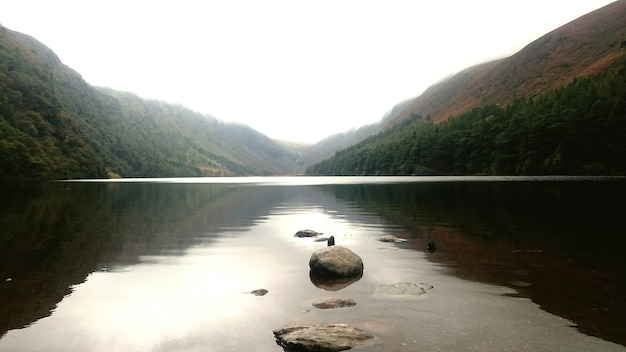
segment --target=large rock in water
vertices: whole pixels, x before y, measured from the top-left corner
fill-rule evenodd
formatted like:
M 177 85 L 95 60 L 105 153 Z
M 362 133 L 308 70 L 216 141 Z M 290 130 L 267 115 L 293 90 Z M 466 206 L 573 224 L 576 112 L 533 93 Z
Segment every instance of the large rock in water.
M 309 266 L 312 272 L 317 275 L 336 277 L 348 277 L 362 274 L 364 266 L 361 258 L 356 254 L 347 248 L 340 246 L 329 246 L 321 249 L 317 250 L 312 254 L 309 262 Z
M 347 350 L 364 343 L 367 340 L 373 338 L 373 336 L 357 328 L 344 324 L 335 324 L 323 325 L 313 324 L 315 325 L 295 326 L 287 326 L 273 331 L 278 344 L 283 347 L 285 351 L 291 351 L 330 352 Z

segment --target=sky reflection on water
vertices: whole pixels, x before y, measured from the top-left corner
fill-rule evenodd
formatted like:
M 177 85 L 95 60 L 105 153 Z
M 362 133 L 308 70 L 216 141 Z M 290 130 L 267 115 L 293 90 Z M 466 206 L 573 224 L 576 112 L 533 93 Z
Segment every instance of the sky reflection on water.
M 250 351 L 279 351 L 270 331 L 290 323 L 350 323 L 378 336 L 374 345 L 361 350 L 419 350 L 430 351 L 500 350 L 505 344 L 508 350 L 622 351 L 624 347 L 576 332 L 569 320 L 550 315 L 526 298 L 518 297 L 515 288 L 464 281 L 450 274 L 466 268 L 464 248 L 489 248 L 500 240 L 485 243 L 471 234 L 478 229 L 493 231 L 493 226 L 480 217 L 477 209 L 455 213 L 460 206 L 446 197 L 445 206 L 430 202 L 430 195 L 411 187 L 400 189 L 403 198 L 393 194 L 395 185 L 373 186 L 311 185 L 307 185 L 271 187 L 256 185 L 237 186 L 214 184 L 143 184 L 68 183 L 69 191 L 45 188 L 27 204 L 1 205 L 18 217 L 40 212 L 48 221 L 41 240 L 16 242 L 34 228 L 13 228 L 14 235 L 3 242 L 2 254 L 11 254 L 3 264 L 1 275 L 14 279 L 1 287 L 22 287 L 23 282 L 46 282 L 52 279 L 72 289 L 63 299 L 56 293 L 22 291 L 22 296 L 0 295 L 3 305 L 25 306 L 48 304 L 51 315 L 24 322 L 25 327 L 13 325 L 0 342 L 0 351 Z M 362 278 L 337 292 L 322 290 L 312 283 L 307 271 L 310 253 L 326 243 L 292 237 L 295 232 L 308 227 L 336 237 L 337 244 L 349 247 L 363 258 L 366 269 Z M 430 283 L 435 288 L 417 300 L 381 299 L 373 295 L 378 285 L 405 281 Z M 436 224 L 451 221 L 440 217 L 471 213 L 472 223 L 466 234 L 438 231 Z M 322 312 L 310 306 L 314 300 L 332 296 L 355 299 L 358 306 Z M 409 239 L 403 244 L 380 243 L 375 239 L 384 234 L 393 234 Z M 430 256 L 423 246 L 428 236 L 436 236 L 441 250 Z M 36 253 L 44 255 L 16 268 L 7 260 Z M 8 307 L 4 316 L 34 316 L 24 309 L 13 311 Z M 264 287 L 270 292 L 261 298 L 244 292 Z M 464 268 L 451 267 L 449 257 L 453 255 Z M 476 196 L 485 201 L 493 201 L 482 189 Z M 444 189 L 436 189 L 435 198 L 443 196 Z M 415 215 L 406 218 L 401 209 Z M 54 207 L 46 205 L 55 198 Z M 47 269 L 36 264 L 39 259 Z

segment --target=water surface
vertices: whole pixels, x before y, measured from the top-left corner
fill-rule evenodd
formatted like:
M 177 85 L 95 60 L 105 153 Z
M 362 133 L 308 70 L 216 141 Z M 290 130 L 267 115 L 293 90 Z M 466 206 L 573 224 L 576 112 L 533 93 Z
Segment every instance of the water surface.
M 272 330 L 292 323 L 349 323 L 377 336 L 372 344 L 356 349 L 364 351 L 501 351 L 576 351 L 624 351 L 626 331 L 624 235 L 620 203 L 626 194 L 626 184 L 622 179 L 528 178 L 299 178 L 144 179 L 115 181 L 59 182 L 2 186 L 0 256 L 0 351 L 282 351 L 273 339 Z M 309 228 L 335 236 L 337 244 L 346 246 L 361 256 L 366 267 L 362 278 L 337 291 L 329 291 L 310 279 L 308 269 L 309 254 L 326 243 L 292 236 L 296 231 Z M 379 285 L 401 282 L 425 283 L 435 287 L 419 297 L 381 297 L 373 293 Z M 310 303 L 325 296 L 356 299 L 356 307 L 319 311 Z M 407 239 L 401 243 L 383 243 L 375 240 L 386 233 Z M 432 239 L 439 247 L 435 253 L 426 252 L 426 243 Z M 260 288 L 270 291 L 259 297 L 245 292 Z

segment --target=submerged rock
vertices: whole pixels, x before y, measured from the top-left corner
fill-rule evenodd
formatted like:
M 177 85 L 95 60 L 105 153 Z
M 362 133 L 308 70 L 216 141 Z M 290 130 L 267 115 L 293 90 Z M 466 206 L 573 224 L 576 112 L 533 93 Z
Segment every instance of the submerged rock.
M 312 254 L 309 262 L 309 266 L 313 274 L 325 276 L 338 277 L 347 277 L 362 274 L 364 266 L 361 258 L 356 254 L 350 250 L 344 247 L 335 245 L 336 246 L 328 246 L 321 249 L 317 250 Z
M 397 243 L 406 242 L 406 239 L 401 238 L 393 235 L 384 235 L 380 237 L 377 240 L 381 242 L 393 242 Z
M 332 309 L 355 306 L 357 303 L 353 299 L 331 298 L 326 298 L 328 299 L 323 299 L 315 301 L 311 303 L 314 307 L 321 309 Z
M 374 297 L 380 298 L 391 297 L 399 297 L 412 298 L 420 296 L 426 293 L 426 291 L 431 289 L 434 287 L 432 285 L 423 283 L 419 283 L 399 282 L 401 283 L 390 284 L 386 284 L 378 285 L 374 294 Z
M 322 235 L 323 235 L 323 233 L 308 229 L 304 229 L 306 230 L 301 230 L 295 233 L 294 237 L 301 237 L 299 238 L 306 237 L 316 237 Z
M 373 337 L 373 336 L 366 332 L 357 328 L 344 324 L 332 324 L 324 325 L 315 324 L 299 326 L 297 325 L 283 327 L 275 330 L 273 332 L 277 342 L 285 351 L 312 351 L 330 352 L 347 350 L 362 344 Z

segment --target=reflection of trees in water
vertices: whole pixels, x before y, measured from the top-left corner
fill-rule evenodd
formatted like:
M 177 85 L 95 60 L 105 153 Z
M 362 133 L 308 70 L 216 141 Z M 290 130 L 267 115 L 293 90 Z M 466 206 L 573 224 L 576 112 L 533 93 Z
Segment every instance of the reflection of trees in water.
M 70 287 L 84 281 L 89 273 L 103 269 L 110 270 L 117 265 L 137 264 L 141 256 L 178 254 L 198 242 L 207 243 L 226 230 L 234 232 L 245 230 L 268 213 L 273 201 L 281 200 L 280 192 L 269 194 L 253 187 L 230 187 L 223 185 L 92 183 L 49 183 L 45 184 L 12 186 L 1 189 L 0 216 L 1 231 L 0 239 L 0 335 L 11 329 L 20 328 L 50 314 L 58 302 L 71 291 Z
M 473 280 L 504 283 L 513 280 L 529 281 L 534 285 L 522 290 L 549 311 L 567 317 L 574 317 L 585 331 L 591 331 L 582 319 L 596 325 L 601 337 L 620 342 L 618 335 L 625 336 L 623 318 L 626 314 L 623 302 L 626 264 L 623 255 L 625 226 L 621 221 L 621 208 L 616 206 L 626 195 L 626 185 L 622 182 L 523 182 L 441 183 L 302 186 L 273 186 L 188 184 L 110 183 L 53 183 L 33 185 L 13 185 L 0 190 L 0 333 L 27 325 L 49 314 L 63 297 L 71 292 L 70 286 L 83 282 L 89 273 L 106 267 L 115 271 L 115 266 L 137 263 L 141 256 L 179 254 L 191 246 L 216 240 L 224 231 L 244 231 L 268 216 L 274 207 L 320 206 L 345 220 L 364 223 L 381 220 L 370 214 L 379 214 L 391 222 L 412 229 L 413 241 L 424 251 L 429 238 L 435 240 L 439 249 L 428 258 L 457 265 L 452 269 L 460 276 Z M 542 249 L 543 253 L 511 253 L 516 249 Z M 557 311 L 564 306 L 568 311 Z
M 70 292 L 69 286 L 85 280 L 86 272 L 77 267 L 80 262 L 84 265 L 101 256 L 97 249 L 90 243 L 89 232 L 84 228 L 79 209 L 88 209 L 92 207 L 83 197 L 73 197 L 60 185 L 40 185 L 32 186 L 26 185 L 22 187 L 7 187 L 2 190 L 1 214 L 2 232 L 0 236 L 0 256 L 2 263 L 0 270 L 1 285 L 0 294 L 0 314 L 1 332 L 20 327 L 42 317 L 49 315 L 51 310 L 62 297 Z
M 626 243 L 626 224 L 622 220 L 622 209 L 618 205 L 626 195 L 626 181 L 579 182 L 454 182 L 383 185 L 331 186 L 337 196 L 360 205 L 396 223 L 412 229 L 413 242 L 419 250 L 426 251 L 427 242 L 432 239 L 438 244 L 438 252 L 428 256 L 431 260 L 445 264 L 452 273 L 464 279 L 512 286 L 522 294 L 527 295 L 548 311 L 575 321 L 582 331 L 622 344 L 626 344 L 626 303 L 622 300 L 626 293 L 626 258 L 622 253 Z
M 621 220 L 621 208 L 617 206 L 626 194 L 626 182 L 445 182 L 367 185 L 346 185 L 328 186 L 337 196 L 383 216 L 395 223 L 419 230 L 413 234 L 417 236 L 431 227 L 445 227 L 471 238 L 496 242 L 505 241 L 521 248 L 553 248 L 555 254 L 574 256 L 570 259 L 582 264 L 599 265 L 606 267 L 615 267 L 616 259 L 623 263 L 622 257 L 615 245 L 626 241 L 622 235 L 626 226 Z

